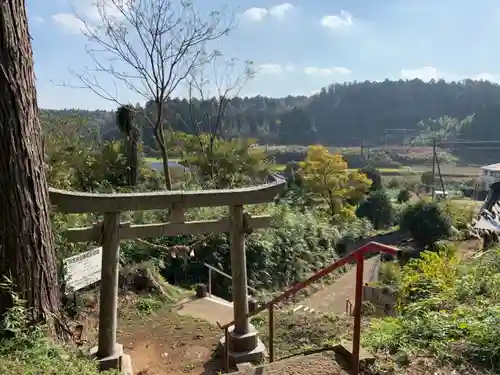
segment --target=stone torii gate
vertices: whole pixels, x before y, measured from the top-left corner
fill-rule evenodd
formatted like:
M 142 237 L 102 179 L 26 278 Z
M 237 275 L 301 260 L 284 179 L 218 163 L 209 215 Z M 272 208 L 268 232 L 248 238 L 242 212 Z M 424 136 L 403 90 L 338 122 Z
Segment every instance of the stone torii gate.
M 236 189 L 196 191 L 166 191 L 146 193 L 101 194 L 72 192 L 50 188 L 50 197 L 54 210 L 61 213 L 104 213 L 104 220 L 91 227 L 69 229 L 63 234 L 69 242 L 96 242 L 102 245 L 102 265 L 100 289 L 99 332 L 98 347 L 91 349 L 91 354 L 99 361 L 101 369 L 119 369 L 125 372 L 130 372 L 131 364 L 130 358 L 123 353 L 123 347 L 116 342 L 117 319 L 119 255 L 120 239 L 131 239 L 209 233 L 230 233 L 231 261 L 234 318 L 237 320 L 229 335 L 229 347 L 235 362 L 246 361 L 249 357 L 261 355 L 265 349 L 256 332 L 245 317 L 248 313 L 247 279 L 245 245 L 245 234 L 256 228 L 268 227 L 272 218 L 268 216 L 252 216 L 245 212 L 242 206 L 270 202 L 285 188 L 285 181 L 275 178 L 272 182 L 259 186 Z M 120 213 L 130 211 L 172 209 L 170 222 L 138 225 L 120 222 Z M 185 210 L 190 208 L 216 206 L 229 206 L 229 216 L 218 220 L 210 220 L 186 222 L 184 218 Z

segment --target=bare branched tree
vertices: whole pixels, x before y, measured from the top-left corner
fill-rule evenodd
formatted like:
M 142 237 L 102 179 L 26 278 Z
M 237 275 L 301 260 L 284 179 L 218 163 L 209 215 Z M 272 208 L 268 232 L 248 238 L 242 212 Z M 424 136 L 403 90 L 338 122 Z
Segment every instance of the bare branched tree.
M 183 119 L 184 123 L 190 132 L 194 134 L 199 145 L 201 156 L 205 158 L 208 166 L 210 179 L 213 180 L 215 173 L 214 146 L 217 139 L 227 133 L 226 120 L 228 110 L 231 99 L 238 96 L 244 86 L 255 74 L 252 61 L 242 62 L 234 58 L 226 60 L 221 53 L 216 52 L 211 61 L 207 62 L 198 68 L 191 71 L 187 80 L 189 108 L 188 119 Z
M 115 83 L 120 83 L 128 89 L 144 98 L 153 109 L 143 113 L 147 123 L 152 126 L 159 151 L 162 157 L 166 188 L 171 191 L 172 185 L 168 164 L 168 152 L 166 142 L 166 133 L 169 129 L 166 119 L 167 103 L 181 83 L 192 71 L 214 59 L 216 52 L 207 52 L 209 43 L 229 33 L 233 26 L 233 17 L 226 17 L 224 11 L 212 11 L 206 17 L 199 12 L 190 0 L 96 0 L 97 18 L 98 22 L 94 22 L 75 12 L 83 26 L 82 31 L 88 40 L 86 51 L 94 64 L 84 67 L 82 72 L 73 72 L 83 85 L 101 97 L 121 105 L 116 88 L 114 93 L 104 86 L 99 78 L 100 73 L 112 77 Z

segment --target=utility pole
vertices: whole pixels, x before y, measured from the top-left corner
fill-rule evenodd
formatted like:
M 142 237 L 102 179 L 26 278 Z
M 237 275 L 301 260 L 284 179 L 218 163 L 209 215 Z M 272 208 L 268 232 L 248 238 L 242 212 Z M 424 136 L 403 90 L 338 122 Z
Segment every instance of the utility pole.
M 444 198 L 446 198 L 446 193 L 445 189 L 444 182 L 441 172 L 439 161 L 439 160 L 436 152 L 435 156 L 436 164 L 438 169 L 439 179 L 440 177 L 441 188 L 444 195 Z
M 436 157 L 436 139 L 434 135 L 433 140 L 433 152 L 432 171 L 432 187 L 431 185 L 432 191 L 432 198 L 434 201 L 435 197 L 435 175 Z

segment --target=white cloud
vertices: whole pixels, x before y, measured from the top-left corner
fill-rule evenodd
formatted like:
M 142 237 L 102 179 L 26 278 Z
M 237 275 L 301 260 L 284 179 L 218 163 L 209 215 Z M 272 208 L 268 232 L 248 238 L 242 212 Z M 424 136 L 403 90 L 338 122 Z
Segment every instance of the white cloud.
M 73 14 L 71 13 L 58 13 L 53 15 L 52 16 L 52 20 L 62 28 L 64 32 L 71 34 L 80 34 L 85 27 L 84 23 Z
M 284 18 L 287 13 L 294 9 L 293 5 L 289 3 L 284 3 L 270 8 L 268 12 L 269 14 L 270 15 L 280 19 Z
M 267 75 L 276 75 L 284 73 L 290 73 L 298 70 L 308 75 L 328 76 L 329 75 L 348 75 L 352 73 L 349 69 L 341 66 L 328 68 L 321 68 L 312 66 L 306 67 L 302 67 L 291 64 L 285 64 L 285 65 L 273 63 L 268 63 L 266 64 L 262 64 L 257 66 L 257 72 Z
M 402 69 L 400 73 L 402 79 L 413 79 L 417 78 L 423 81 L 429 81 L 433 79 L 438 79 L 443 77 L 443 74 L 439 72 L 436 68 L 429 66 L 424 67 L 415 69 Z
M 321 18 L 320 23 L 323 27 L 331 29 L 340 29 L 352 26 L 354 22 L 352 15 L 348 11 L 341 10 L 339 15 L 327 15 Z
M 35 15 L 34 20 L 37 24 L 41 24 L 45 22 L 43 21 L 45 21 L 43 17 L 37 16 L 36 17 Z
M 123 17 L 120 8 L 127 10 L 132 5 L 133 1 L 129 0 L 101 0 L 97 1 L 83 0 L 72 0 L 73 6 L 77 14 L 86 21 L 94 25 L 101 22 L 101 17 L 100 12 L 113 19 L 119 19 Z
M 322 68 L 309 66 L 311 67 L 305 67 L 304 72 L 308 75 L 329 75 L 336 74 L 347 75 L 351 73 L 352 72 L 348 68 L 342 67 Z
M 248 21 L 255 23 L 263 21 L 267 17 L 273 17 L 279 19 L 283 19 L 288 13 L 294 9 L 293 5 L 289 3 L 282 3 L 282 4 L 267 8 L 253 7 L 248 9 L 242 13 L 243 18 Z
M 72 5 L 76 13 L 59 13 L 52 15 L 52 20 L 62 28 L 66 32 L 73 34 L 80 34 L 85 28 L 85 23 L 91 28 L 99 25 L 101 21 L 101 13 L 112 19 L 119 19 L 123 16 L 115 4 L 126 9 L 131 3 L 129 0 L 119 0 L 113 3 L 113 0 L 106 0 L 97 2 L 86 0 L 73 0 Z
M 258 66 L 257 71 L 263 74 L 274 75 L 279 74 L 283 72 L 283 69 L 281 65 L 277 64 L 262 64 Z
M 258 8 L 254 7 L 247 9 L 244 13 L 243 11 L 243 16 L 247 21 L 254 22 L 259 22 L 263 20 L 266 16 L 268 12 L 268 10 L 264 8 Z
M 472 78 L 475 80 L 482 80 L 486 81 L 495 82 L 497 83 L 500 82 L 500 75 L 498 74 L 494 74 L 483 72 Z

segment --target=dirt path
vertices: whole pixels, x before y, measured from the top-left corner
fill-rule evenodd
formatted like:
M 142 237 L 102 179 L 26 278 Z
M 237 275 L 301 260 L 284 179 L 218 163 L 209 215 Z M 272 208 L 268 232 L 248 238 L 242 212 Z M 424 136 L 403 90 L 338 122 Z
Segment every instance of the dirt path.
M 135 375 L 154 375 L 217 374 L 222 366 L 221 362 L 211 357 L 221 334 L 217 328 L 203 321 L 180 315 L 168 309 L 162 309 L 149 316 L 131 318 L 120 322 L 121 328 L 117 339 L 123 346 L 125 352 L 131 356 Z
M 222 334 L 218 328 L 206 321 L 178 314 L 175 307 L 167 304 L 152 312 L 141 312 L 137 303 L 140 299 L 136 296 L 130 295 L 120 299 L 119 321 L 117 335 L 117 341 L 123 345 L 124 352 L 131 356 L 133 371 L 134 375 L 207 375 L 218 374 L 223 365 L 221 360 L 213 357 L 213 353 Z M 81 325 L 80 335 L 83 345 L 91 347 L 97 344 L 97 331 L 98 313 L 97 296 L 90 295 L 77 322 Z
M 332 312 L 336 314 L 343 314 L 346 310 L 346 299 L 348 299 L 352 302 L 354 302 L 354 298 L 356 278 L 356 266 L 353 266 L 344 274 L 337 279 L 333 284 L 327 285 L 321 290 L 313 294 L 300 303 L 312 309 L 322 312 Z M 364 272 L 363 276 L 364 282 L 369 282 L 372 274 L 378 258 L 377 256 L 364 261 Z

